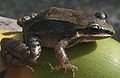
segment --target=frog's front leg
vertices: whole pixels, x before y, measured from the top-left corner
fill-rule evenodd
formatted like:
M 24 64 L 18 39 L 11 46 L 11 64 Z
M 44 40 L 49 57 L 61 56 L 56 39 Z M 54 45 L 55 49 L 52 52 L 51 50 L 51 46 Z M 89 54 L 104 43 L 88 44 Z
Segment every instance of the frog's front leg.
M 54 49 L 55 49 L 55 53 L 59 63 L 58 66 L 55 67 L 55 69 L 57 69 L 64 68 L 66 72 L 66 70 L 72 70 L 73 76 L 74 78 L 75 76 L 75 70 L 77 70 L 77 67 L 71 64 L 70 63 L 68 58 L 66 54 L 65 55 L 65 51 L 64 48 L 75 43 L 74 41 L 67 39 L 63 40 L 62 40 L 57 44 L 59 45 L 56 45 Z

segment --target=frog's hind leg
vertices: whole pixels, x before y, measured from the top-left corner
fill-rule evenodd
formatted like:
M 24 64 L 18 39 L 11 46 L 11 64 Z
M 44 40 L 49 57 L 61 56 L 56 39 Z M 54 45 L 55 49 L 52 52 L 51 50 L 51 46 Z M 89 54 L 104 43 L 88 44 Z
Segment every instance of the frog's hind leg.
M 19 40 L 14 39 L 10 38 L 3 38 L 1 41 L 1 56 L 3 60 L 6 64 L 10 64 L 21 65 L 25 65 L 31 63 L 35 63 L 37 58 L 40 56 L 38 56 L 39 54 L 35 56 L 35 54 L 34 56 L 32 52 L 31 54 L 31 52 L 27 45 L 22 42 Z
M 29 50 L 31 55 L 33 56 L 30 58 L 38 58 L 40 56 L 41 50 L 41 42 L 40 38 L 36 35 L 34 30 L 33 30 L 31 26 L 25 26 L 23 29 L 23 35 L 24 41 L 28 47 Z M 27 25 L 27 24 L 26 23 L 26 25 Z
M 58 44 L 58 45 L 55 46 L 55 53 L 59 63 L 58 66 L 55 67 L 55 69 L 59 69 L 64 68 L 66 72 L 66 70 L 72 70 L 73 76 L 74 78 L 75 76 L 75 70 L 77 70 L 77 67 L 73 66 L 75 65 L 70 64 L 69 60 L 66 54 L 65 53 L 64 48 L 68 46 L 72 43 L 74 43 L 70 40 L 66 39 L 65 40 L 61 40 Z
M 27 57 L 29 56 L 26 56 L 30 54 L 27 54 L 30 52 L 28 51 L 27 50 L 27 46 L 23 43 L 21 41 L 10 38 L 3 38 L 1 41 L 1 50 L 0 54 L 1 58 L 5 64 L 10 65 L 10 64 L 15 65 L 26 65 L 27 64 L 26 60 L 27 62 Z M 1 72 L 0 73 L 0 78 L 4 78 L 5 75 L 8 68 L 8 66 L 6 69 Z

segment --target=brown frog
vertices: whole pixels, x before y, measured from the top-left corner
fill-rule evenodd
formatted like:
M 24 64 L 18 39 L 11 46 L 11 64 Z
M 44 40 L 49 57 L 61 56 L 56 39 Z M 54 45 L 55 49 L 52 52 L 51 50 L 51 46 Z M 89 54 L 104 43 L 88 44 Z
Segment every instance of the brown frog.
M 21 42 L 21 41 L 9 38 L 6 38 L 2 39 L 1 44 L 1 49 L 2 53 L 1 55 L 6 64 L 25 65 L 27 65 L 31 63 L 35 63 L 38 57 L 40 56 L 41 52 L 41 46 L 49 47 L 50 48 L 54 48 L 55 51 L 54 51 L 59 64 L 53 69 L 58 69 L 63 68 L 66 70 L 72 70 L 73 74 L 73 77 L 75 77 L 75 71 L 77 68 L 77 67 L 71 64 L 65 52 L 64 48 L 72 47 L 78 43 L 85 42 L 93 41 L 101 39 L 107 38 L 113 35 L 115 32 L 112 26 L 107 19 L 107 15 L 103 12 L 100 11 L 94 12 L 83 11 L 68 9 L 54 7 L 50 7 L 52 8 L 36 13 L 33 13 L 27 16 L 25 16 L 21 18 L 17 21 L 17 24 L 23 28 L 23 32 L 24 42 Z

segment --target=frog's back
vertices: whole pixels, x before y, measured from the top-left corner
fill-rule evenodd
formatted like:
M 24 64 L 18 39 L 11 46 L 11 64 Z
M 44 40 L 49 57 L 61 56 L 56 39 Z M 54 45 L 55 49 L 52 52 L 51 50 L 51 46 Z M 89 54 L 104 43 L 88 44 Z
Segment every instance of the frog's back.
M 69 9 L 61 8 L 51 7 L 53 8 L 51 8 L 40 13 L 38 13 L 42 16 L 41 17 L 43 16 L 44 19 L 48 19 L 59 20 L 66 21 L 70 22 L 74 24 L 79 24 L 80 23 L 80 19 L 85 16 L 86 18 L 86 15 L 90 15 L 90 13 L 86 11 L 81 11 Z M 44 14 L 45 14 L 45 15 L 44 16 Z M 38 14 L 38 16 L 39 16 L 39 15 Z
M 51 7 L 50 9 L 45 10 L 35 13 L 33 13 L 27 16 L 20 18 L 17 22 L 17 24 L 21 26 L 21 27 L 26 26 L 25 23 L 27 24 L 31 24 L 32 23 L 33 24 L 42 20 L 49 20 L 47 19 L 52 20 L 59 20 L 66 21 L 72 23 L 76 25 L 80 25 L 81 24 L 80 20 L 82 19 L 80 18 L 86 18 L 87 16 L 91 16 L 91 13 L 86 11 L 75 10 L 62 8 L 55 7 Z

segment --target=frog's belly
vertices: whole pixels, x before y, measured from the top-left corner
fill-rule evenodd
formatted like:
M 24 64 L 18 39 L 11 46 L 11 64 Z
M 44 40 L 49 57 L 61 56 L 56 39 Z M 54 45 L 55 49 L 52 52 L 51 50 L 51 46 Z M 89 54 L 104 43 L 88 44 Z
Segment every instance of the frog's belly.
M 66 38 L 61 39 L 53 38 L 51 39 L 47 38 L 45 39 L 41 39 L 42 42 L 41 43 L 42 46 L 46 47 L 53 48 L 57 45 L 58 45 L 61 40 L 68 39 Z M 63 48 L 68 48 L 73 46 L 79 43 L 80 43 L 82 42 L 77 39 L 76 39 L 72 41 L 65 47 Z

